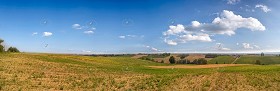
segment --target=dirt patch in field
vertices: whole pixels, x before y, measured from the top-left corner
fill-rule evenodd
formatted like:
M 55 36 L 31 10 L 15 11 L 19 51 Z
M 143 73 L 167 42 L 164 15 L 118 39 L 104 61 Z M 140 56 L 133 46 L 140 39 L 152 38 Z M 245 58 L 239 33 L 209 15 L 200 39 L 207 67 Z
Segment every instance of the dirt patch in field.
M 250 65 L 248 64 L 210 64 L 206 65 L 181 65 L 167 66 L 150 66 L 148 67 L 155 68 L 215 68 L 222 67 L 237 66 L 241 66 Z

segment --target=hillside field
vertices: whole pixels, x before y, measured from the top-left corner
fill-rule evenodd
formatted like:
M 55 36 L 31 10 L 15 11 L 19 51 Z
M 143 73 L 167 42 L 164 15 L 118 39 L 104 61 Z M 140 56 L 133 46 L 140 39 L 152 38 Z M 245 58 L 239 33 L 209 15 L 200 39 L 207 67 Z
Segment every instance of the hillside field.
M 235 62 L 238 64 L 253 64 L 257 61 L 255 60 L 260 60 L 261 64 L 280 64 L 280 57 L 278 56 L 241 56 L 241 58 L 240 58 Z
M 228 64 L 229 64 L 233 62 L 235 59 L 234 57 L 230 56 L 219 56 L 215 58 L 213 58 L 213 59 L 208 61 L 209 64 L 215 64 L 217 62 L 219 64 L 225 64 L 223 63 Z
M 145 90 L 159 91 L 160 90 L 168 91 L 173 90 L 177 91 L 196 90 L 241 90 L 245 91 L 268 90 L 280 90 L 280 65 L 276 64 L 272 65 L 238 65 L 230 64 L 234 66 L 220 66 L 220 64 L 211 64 L 211 67 L 207 68 L 198 68 L 202 65 L 195 65 L 185 64 L 186 68 L 176 68 L 177 65 L 158 63 L 150 61 L 137 59 L 129 57 L 97 57 L 73 55 L 51 54 L 40 54 L 18 53 L 5 53 L 0 55 L 0 90 L 9 91 L 21 90 L 25 91 L 52 90 L 72 90 L 76 91 L 85 90 L 95 90 L 99 91 L 118 90 L 124 91 Z M 237 63 L 252 63 L 242 60 L 249 60 L 241 57 Z M 156 67 L 168 66 L 168 68 L 153 68 Z M 219 59 L 225 59 L 224 57 Z

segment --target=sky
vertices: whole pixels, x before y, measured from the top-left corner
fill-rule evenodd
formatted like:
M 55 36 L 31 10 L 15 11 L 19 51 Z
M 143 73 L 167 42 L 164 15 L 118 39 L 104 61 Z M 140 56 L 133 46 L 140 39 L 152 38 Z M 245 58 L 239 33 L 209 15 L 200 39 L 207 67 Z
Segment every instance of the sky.
M 280 43 L 279 39 L 280 31 L 277 26 L 280 26 L 280 0 L 0 0 L 0 38 L 5 40 L 4 46 L 8 47 L 13 46 L 18 48 L 21 52 L 57 53 L 82 53 L 86 54 L 121 53 L 159 53 L 163 52 L 180 53 L 227 53 L 260 52 L 280 52 Z

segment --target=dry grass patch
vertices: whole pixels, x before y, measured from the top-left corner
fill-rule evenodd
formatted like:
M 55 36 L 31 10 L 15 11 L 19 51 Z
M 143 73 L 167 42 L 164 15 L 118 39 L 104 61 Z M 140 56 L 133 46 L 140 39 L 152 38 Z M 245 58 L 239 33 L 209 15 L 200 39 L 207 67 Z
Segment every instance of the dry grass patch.
M 156 68 L 215 68 L 222 67 L 237 66 L 247 66 L 250 64 L 208 64 L 206 65 L 179 65 L 165 66 L 149 66 L 147 67 Z

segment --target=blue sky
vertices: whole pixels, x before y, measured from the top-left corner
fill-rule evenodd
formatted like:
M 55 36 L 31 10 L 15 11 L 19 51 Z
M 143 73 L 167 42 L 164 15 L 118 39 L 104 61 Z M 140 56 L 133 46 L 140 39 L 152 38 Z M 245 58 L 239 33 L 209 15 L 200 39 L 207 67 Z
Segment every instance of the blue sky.
M 4 46 L 14 46 L 22 51 L 27 52 L 58 53 L 127 53 L 150 52 L 279 52 L 280 48 L 280 44 L 279 37 L 280 33 L 278 26 L 280 25 L 279 20 L 280 0 L 39 0 L 0 0 L 0 38 L 5 40 Z

